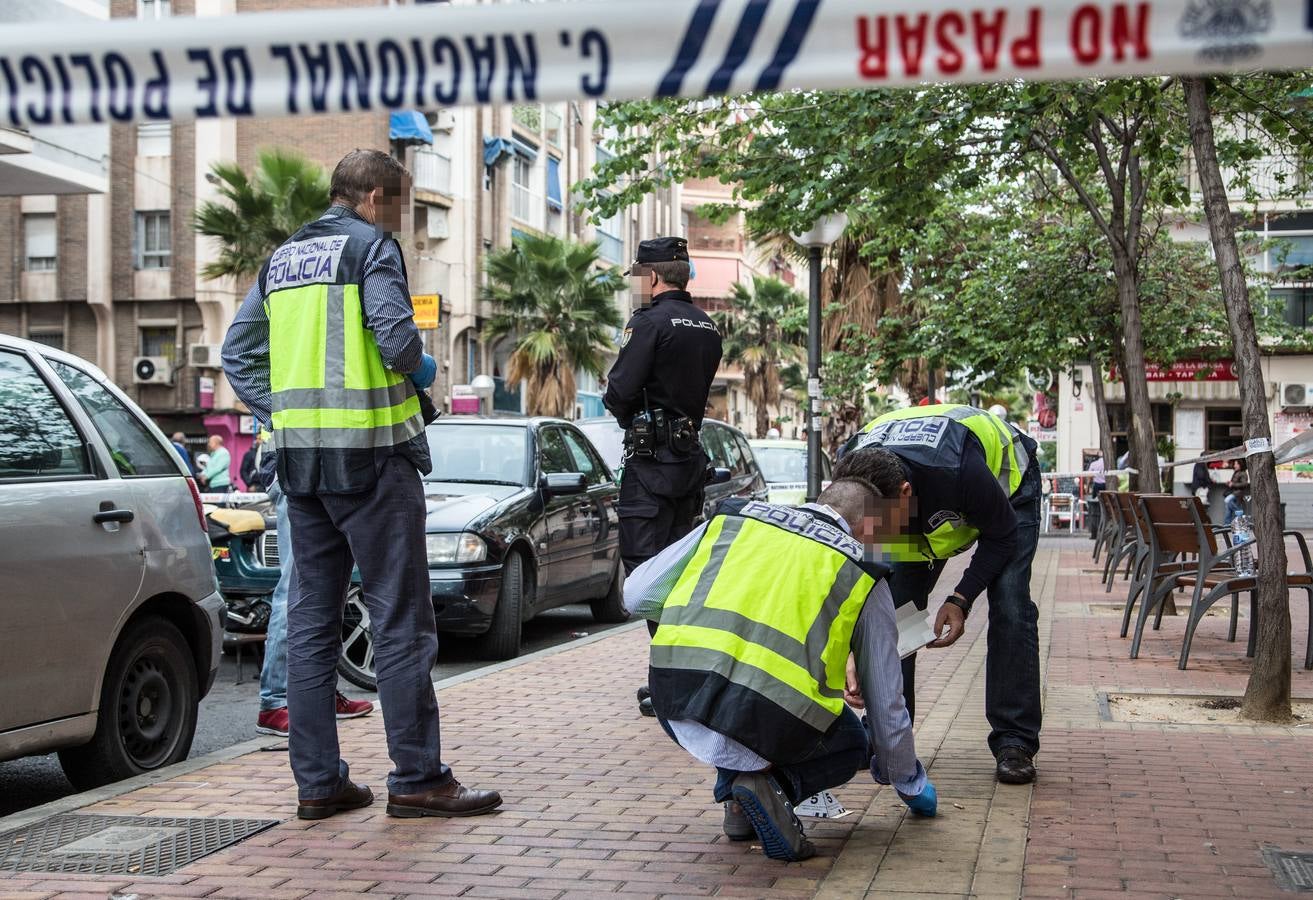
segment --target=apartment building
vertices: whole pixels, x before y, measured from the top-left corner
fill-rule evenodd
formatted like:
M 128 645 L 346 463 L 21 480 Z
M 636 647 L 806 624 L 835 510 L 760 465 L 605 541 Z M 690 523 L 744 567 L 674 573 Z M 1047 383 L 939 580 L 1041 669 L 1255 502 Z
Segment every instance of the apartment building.
M 1313 283 L 1299 279 L 1298 272 L 1313 265 L 1313 187 L 1305 183 L 1293 192 L 1289 186 L 1301 183 L 1285 159 L 1271 157 L 1259 160 L 1253 178 L 1259 195 L 1268 198 L 1252 206 L 1240 190 L 1230 191 L 1234 211 L 1245 218 L 1245 228 L 1236 235 L 1255 268 L 1272 282 L 1251 285 L 1251 304 L 1269 303 L 1294 328 L 1313 329 Z M 1208 362 L 1215 354 L 1201 352 L 1199 358 L 1164 367 L 1150 366 L 1147 374 L 1155 432 L 1171 439 L 1176 460 L 1192 459 L 1203 453 L 1234 448 L 1243 442 L 1242 417 L 1238 382 L 1230 361 Z M 1313 355 L 1296 346 L 1267 343 L 1260 349 L 1273 440 L 1279 444 L 1313 427 Z M 1078 366 L 1074 372 L 1060 374 L 1057 431 L 1057 466 L 1060 471 L 1080 471 L 1098 451 L 1098 425 L 1088 389 L 1092 375 L 1089 366 Z M 1305 462 L 1278 467 L 1278 477 L 1290 527 L 1313 527 L 1313 463 Z M 1106 384 L 1110 423 L 1118 453 L 1125 451 L 1128 425 L 1123 383 L 1115 381 Z M 1174 240 L 1209 242 L 1207 223 L 1185 214 L 1172 227 Z M 1192 476 L 1190 465 L 1172 468 L 1170 479 L 1179 493 Z M 1233 173 L 1222 172 L 1229 185 L 1237 184 Z M 1199 201 L 1197 178 L 1192 186 L 1195 200 Z
M 195 206 L 219 196 L 208 176 L 215 162 L 234 161 L 250 172 L 262 147 L 291 149 L 328 168 L 355 147 L 388 149 L 404 161 L 414 176 L 411 216 L 401 240 L 413 295 L 439 298 L 438 327 L 421 329 L 427 349 L 440 361 L 433 397 L 449 409 L 452 389 L 483 373 L 497 378 L 496 411 L 519 412 L 524 407 L 519 387 L 504 380 L 513 342 L 487 340 L 482 332 L 491 312 L 479 299 L 485 255 L 511 245 L 517 234 L 535 233 L 598 241 L 604 262 L 619 265 L 630 259 L 637 241 L 680 227 L 677 187 L 595 225 L 577 209 L 569 191 L 605 152 L 591 103 L 416 110 L 421 138 L 397 133 L 388 111 L 281 119 L 231 119 L 101 126 L 96 129 L 54 129 L 42 147 L 93 161 L 105 174 L 76 174 L 67 182 L 5 179 L 26 196 L 0 197 L 0 234 L 10 235 L 9 254 L 0 254 L 0 331 L 46 342 L 94 361 L 168 431 L 182 431 L 198 447 L 209 433 L 223 435 L 237 465 L 256 425 L 222 378 L 218 349 L 248 285 L 204 278 L 199 272 L 218 255 L 215 242 L 192 231 Z M 275 10 L 396 5 L 380 0 L 104 0 L 99 8 L 112 17 L 222 16 Z M 50 18 L 65 4 L 16 1 L 0 14 L 10 20 Z M 601 413 L 601 391 L 597 379 L 579 372 L 579 414 Z M 0 136 L 0 149 L 22 148 L 35 136 L 10 131 Z M 627 316 L 629 295 L 623 291 L 615 300 Z M 79 0 L 73 9 L 97 8 L 96 0 Z
M 791 285 L 804 286 L 806 269 L 797 272 L 775 244 L 754 242 L 748 237 L 743 213 L 733 216 L 724 223 L 717 223 L 698 215 L 698 207 L 732 200 L 732 187 L 714 179 L 698 179 L 685 182 L 680 197 L 681 213 L 680 230 L 688 237 L 690 255 L 696 275 L 689 288 L 697 304 L 710 312 L 728 309 L 734 283 L 752 285 L 754 276 L 777 278 Z M 745 391 L 742 369 L 736 365 L 723 364 L 713 385 L 710 401 L 714 416 L 741 428 L 751 437 L 766 437 L 755 434 L 756 406 Z M 768 411 L 768 418 L 780 430 L 782 438 L 805 438 L 804 410 L 793 397 L 785 394 L 776 408 Z

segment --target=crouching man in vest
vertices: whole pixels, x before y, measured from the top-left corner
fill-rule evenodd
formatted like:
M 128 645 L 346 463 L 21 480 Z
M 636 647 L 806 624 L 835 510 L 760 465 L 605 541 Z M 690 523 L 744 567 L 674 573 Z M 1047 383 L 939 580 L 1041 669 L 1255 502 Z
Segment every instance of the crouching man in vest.
M 497 792 L 462 787 L 441 759 L 439 712 L 430 676 L 438 650 L 425 543 L 426 505 L 420 476 L 432 470 L 419 394 L 434 381 L 436 366 L 416 331 L 401 249 L 391 234 L 401 229 L 403 198 L 408 197 L 408 175 L 399 162 L 378 150 L 355 150 L 340 161 L 331 178 L 331 207 L 317 220 L 301 228 L 273 253 L 238 311 L 224 345 L 224 369 L 237 395 L 261 422 L 273 424 L 278 484 L 288 499 L 295 577 L 288 603 L 288 696 L 290 764 L 298 786 L 300 819 L 318 819 L 373 803 L 371 789 L 353 782 L 340 755 L 336 724 L 336 663 L 340 654 L 344 601 L 354 561 L 359 568 L 374 641 L 379 692 L 392 771 L 388 780 L 388 815 L 402 817 L 475 815 L 491 811 L 502 802 Z
M 693 757 L 718 769 L 713 799 L 725 805 L 724 831 L 733 841 L 759 837 L 767 857 L 788 861 L 808 859 L 815 851 L 794 814 L 793 805 L 817 793 L 846 783 L 867 767 L 877 782 L 891 784 L 913 812 L 933 817 L 937 803 L 935 791 L 916 755 L 911 725 L 902 694 L 895 615 L 883 565 L 869 562 L 874 535 L 897 529 L 895 504 L 881 504 L 879 492 L 866 481 L 838 480 L 814 503 L 797 509 L 738 499 L 724 502 L 711 520 L 634 571 L 625 582 L 625 602 L 630 611 L 660 622 L 651 645 L 649 681 L 652 702 L 663 728 Z M 847 704 L 867 710 L 870 733 Z
M 833 475 L 866 478 L 889 497 L 901 497 L 911 524 L 901 542 L 885 541 L 892 565 L 890 583 L 896 608 L 911 603 L 923 611 L 948 558 L 971 548 L 976 548 L 956 587 L 937 611 L 931 648 L 947 647 L 963 636 L 966 617 L 979 593 L 988 593 L 986 715 L 991 727 L 988 743 L 995 758 L 997 781 L 1018 784 L 1034 781 L 1041 722 L 1037 610 L 1030 593 L 1031 566 L 1037 548 L 1041 486 L 1034 442 L 997 416 L 975 407 L 945 404 L 895 410 L 876 419 L 850 441 Z M 914 710 L 914 655 L 904 660 L 903 680 L 908 708 Z M 890 458 L 866 454 L 861 448 L 886 448 L 898 464 L 892 467 L 875 465 Z

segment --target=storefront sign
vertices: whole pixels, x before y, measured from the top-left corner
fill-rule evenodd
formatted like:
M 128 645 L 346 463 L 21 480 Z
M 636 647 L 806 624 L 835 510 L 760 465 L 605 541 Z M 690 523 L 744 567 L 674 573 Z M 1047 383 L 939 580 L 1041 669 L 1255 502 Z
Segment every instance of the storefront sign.
M 411 295 L 414 312 L 414 319 L 416 327 L 420 329 L 436 329 L 439 324 L 439 320 L 441 297 L 437 294 L 430 294 L 426 295 Z
M 591 2 L 483 4 L 293 11 L 159 20 L 124 17 L 90 23 L 7 24 L 0 35 L 0 124 L 14 127 L 225 117 L 298 115 L 475 104 L 712 95 L 757 90 L 892 87 L 931 83 L 1066 79 L 1307 67 L 1313 24 L 1306 0 L 1184 0 L 943 2 L 939 0 L 595 0 Z
M 480 413 L 480 400 L 472 386 L 468 385 L 453 385 L 451 390 L 450 407 L 452 414 L 472 414 L 476 415 Z
M 199 376 L 197 380 L 197 387 L 198 393 L 197 406 L 201 409 L 214 409 L 215 378 L 208 376 Z
M 1150 382 L 1217 381 L 1237 381 L 1233 362 L 1229 360 L 1213 361 L 1177 361 L 1167 366 L 1150 363 L 1145 364 L 1146 380 Z M 1110 369 L 1109 381 L 1121 381 L 1119 374 L 1115 366 Z
M 1313 428 L 1313 414 L 1277 412 L 1274 417 L 1274 442 L 1278 448 L 1278 455 L 1276 468 L 1278 480 L 1285 482 L 1313 480 L 1313 458 L 1306 456 L 1300 459 L 1286 462 L 1282 459 L 1288 455 L 1292 456 L 1301 451 L 1299 446 L 1294 442 L 1301 436 L 1308 436 Z M 1308 447 L 1306 451 L 1313 455 L 1313 447 Z

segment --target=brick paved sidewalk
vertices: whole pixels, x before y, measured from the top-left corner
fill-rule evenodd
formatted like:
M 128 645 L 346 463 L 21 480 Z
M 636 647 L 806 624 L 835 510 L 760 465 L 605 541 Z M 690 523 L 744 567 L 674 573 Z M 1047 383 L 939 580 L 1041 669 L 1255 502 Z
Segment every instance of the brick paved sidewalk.
M 1105 602 L 1094 576 L 1082 574 L 1089 544 L 1070 540 L 1044 543 L 1034 569 L 1049 703 L 1039 784 L 1033 789 L 994 785 L 983 714 L 984 614 L 974 615 L 966 638 L 947 651 L 922 653 L 918 666 L 918 748 L 940 790 L 940 818 L 911 819 L 893 793 L 860 778 L 837 792 L 852 815 L 833 821 L 808 821 L 820 855 L 804 864 L 767 861 L 753 843 L 731 844 L 720 832 L 721 812 L 709 799 L 713 774 L 670 743 L 653 720 L 637 717 L 632 689 L 644 680 L 647 639 L 642 626 L 442 688 L 444 754 L 463 782 L 500 788 L 507 802 L 496 815 L 470 820 L 392 820 L 381 804 L 314 824 L 294 820 L 295 792 L 284 752 L 254 752 L 86 806 L 82 813 L 173 816 L 241 816 L 284 820 L 270 830 L 160 878 L 0 872 L 0 898 L 96 896 L 285 898 L 450 896 L 550 898 L 560 896 L 940 897 L 1096 896 L 1279 896 L 1259 854 L 1263 844 L 1313 851 L 1308 735 L 1300 730 L 1127 725 L 1100 721 L 1097 690 L 1118 689 L 1240 693 L 1247 668 L 1241 644 L 1227 644 L 1223 619 L 1205 622 L 1187 673 L 1173 668 L 1180 620 L 1165 620 L 1162 633 L 1148 638 L 1140 661 L 1129 661 L 1112 616 L 1092 615 L 1087 604 Z M 378 716 L 341 723 L 344 751 L 357 777 L 383 792 L 388 765 Z M 1313 679 L 1300 670 L 1295 693 L 1313 696 Z

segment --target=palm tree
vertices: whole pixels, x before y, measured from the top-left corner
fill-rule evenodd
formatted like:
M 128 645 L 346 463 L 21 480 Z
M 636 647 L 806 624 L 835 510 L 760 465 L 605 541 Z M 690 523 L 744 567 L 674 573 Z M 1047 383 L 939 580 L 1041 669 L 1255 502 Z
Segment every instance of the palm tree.
M 217 185 L 220 194 L 227 202 L 206 201 L 196 209 L 193 225 L 197 232 L 218 239 L 221 245 L 218 259 L 204 266 L 201 273 L 207 280 L 230 276 L 246 281 L 254 278 L 270 255 L 297 230 L 323 213 L 330 201 L 330 180 L 323 168 L 294 152 L 280 149 L 268 149 L 259 151 L 255 171 L 250 177 L 234 162 L 214 163 L 207 178 Z
M 528 412 L 532 415 L 567 416 L 573 410 L 576 390 L 575 370 L 602 375 L 605 351 L 613 347 L 611 336 L 624 323 L 614 298 L 628 284 L 618 268 L 598 268 L 598 243 L 581 244 L 552 237 L 519 236 L 512 247 L 490 254 L 486 264 L 488 279 L 481 296 L 496 310 L 485 331 L 492 338 L 512 334 L 515 343 L 507 374 L 508 382 L 527 381 Z
M 756 437 L 764 437 L 770 426 L 769 408 L 779 405 L 781 386 L 780 366 L 798 357 L 805 326 L 806 298 L 778 279 L 754 276 L 752 290 L 740 283 L 733 284 L 730 309 L 716 313 L 714 317 L 724 339 L 724 360 L 738 365 L 743 369 L 745 389 L 756 410 Z

